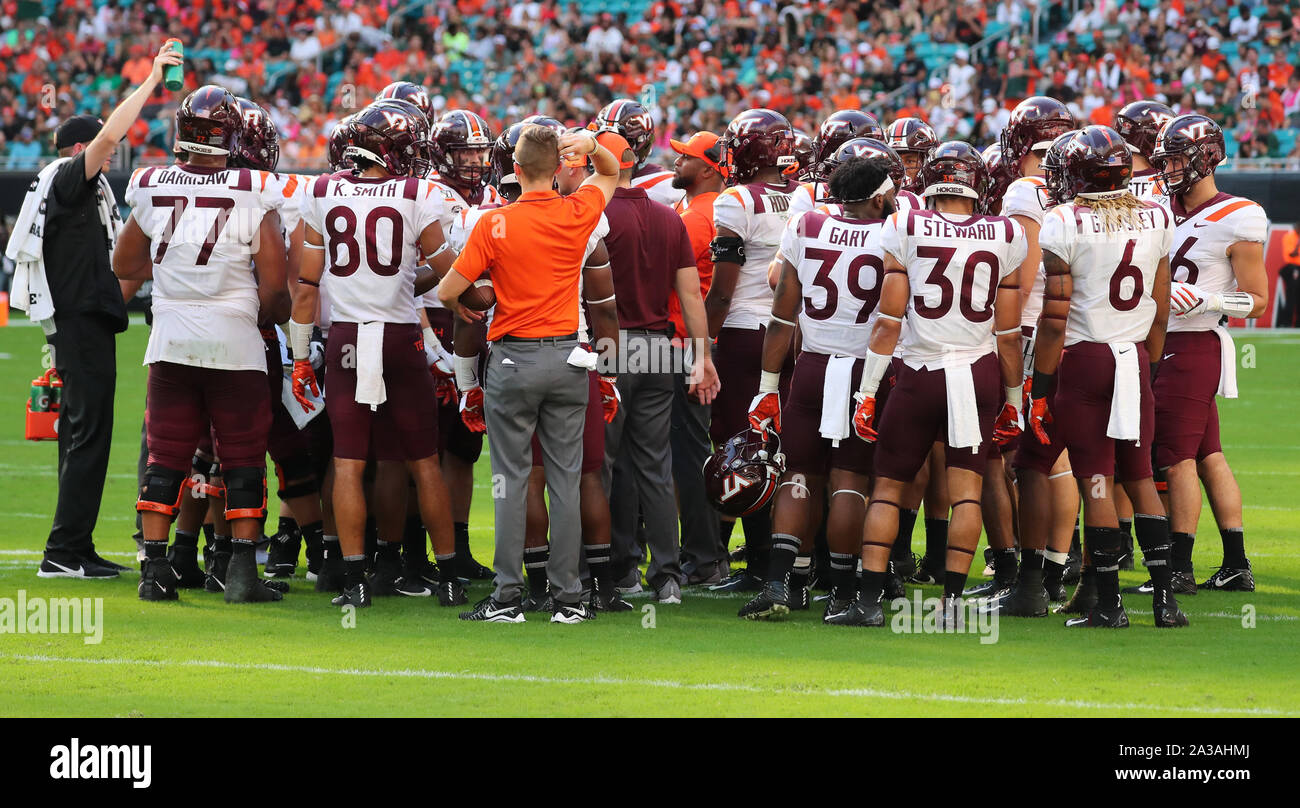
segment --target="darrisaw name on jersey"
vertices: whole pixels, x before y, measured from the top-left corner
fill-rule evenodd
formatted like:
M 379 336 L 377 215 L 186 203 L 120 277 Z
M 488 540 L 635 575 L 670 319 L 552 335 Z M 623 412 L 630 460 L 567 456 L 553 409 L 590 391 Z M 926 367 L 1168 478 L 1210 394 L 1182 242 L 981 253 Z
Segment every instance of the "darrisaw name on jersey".
M 178 167 L 168 167 L 161 169 L 148 179 L 147 186 L 143 178 L 141 182 L 141 187 L 148 187 L 159 185 L 229 185 L 231 172 L 240 169 L 224 169 L 210 173 L 192 173 Z
M 921 236 L 948 238 L 976 239 L 988 241 L 1006 240 L 1006 227 L 1002 222 L 982 221 L 969 225 L 958 225 L 940 218 L 927 216 L 919 217 Z

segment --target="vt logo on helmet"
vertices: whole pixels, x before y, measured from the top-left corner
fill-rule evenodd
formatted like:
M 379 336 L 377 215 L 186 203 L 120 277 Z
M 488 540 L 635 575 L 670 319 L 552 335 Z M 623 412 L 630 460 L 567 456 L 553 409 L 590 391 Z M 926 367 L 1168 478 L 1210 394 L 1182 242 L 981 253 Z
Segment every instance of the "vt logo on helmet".
M 725 162 L 728 184 L 744 184 L 751 181 L 761 169 L 771 167 L 787 168 L 799 163 L 794 153 L 795 145 L 794 129 L 784 115 L 769 109 L 760 108 L 743 111 L 731 121 L 723 137 Z
M 770 500 L 777 488 L 785 466 L 784 456 L 780 451 L 779 437 L 772 431 L 767 438 L 747 427 L 716 450 L 705 463 L 703 469 L 707 494 L 715 508 L 727 516 L 742 517 L 760 509 Z

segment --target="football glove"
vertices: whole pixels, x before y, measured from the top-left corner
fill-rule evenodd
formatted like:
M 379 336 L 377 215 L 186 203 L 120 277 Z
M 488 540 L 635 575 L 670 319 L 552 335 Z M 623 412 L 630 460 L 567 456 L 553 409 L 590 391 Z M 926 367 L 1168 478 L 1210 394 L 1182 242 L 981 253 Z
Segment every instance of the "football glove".
M 621 395 L 616 385 L 616 377 L 610 376 L 599 376 L 599 387 L 602 399 L 603 416 L 606 423 L 612 423 L 617 414 L 621 401 Z
M 1031 428 L 1039 442 L 1044 445 L 1049 445 L 1051 441 L 1045 427 L 1053 422 L 1053 418 L 1048 408 L 1047 398 L 1032 398 L 1030 421 Z
M 1204 309 L 1206 302 L 1205 293 L 1194 285 L 1179 281 L 1174 281 L 1171 285 L 1171 292 L 1170 296 L 1171 310 L 1176 316 L 1185 316 L 1196 313 Z
M 858 402 L 853 418 L 853 424 L 855 432 L 859 438 L 869 443 L 875 442 L 878 436 L 877 431 L 872 427 L 876 401 L 874 397 L 867 396 L 861 392 L 857 392 L 854 397 Z
M 994 432 L 993 439 L 998 446 L 1005 445 L 1021 433 L 1022 429 L 1020 422 L 1020 412 L 1016 405 L 1008 401 L 1004 405 L 994 425 Z
M 319 396 L 319 388 L 311 362 L 305 358 L 294 361 L 291 378 L 293 395 L 305 411 L 313 411 L 315 406 L 306 395 L 308 388 L 313 396 Z
M 750 428 L 766 437 L 771 433 L 780 433 L 781 427 L 781 404 L 778 392 L 761 392 L 752 399 L 749 409 L 748 417 Z
M 482 433 L 486 431 L 486 426 L 483 413 L 484 403 L 483 391 L 481 387 L 477 386 L 467 390 L 461 395 L 460 404 L 460 410 L 462 421 L 471 432 Z

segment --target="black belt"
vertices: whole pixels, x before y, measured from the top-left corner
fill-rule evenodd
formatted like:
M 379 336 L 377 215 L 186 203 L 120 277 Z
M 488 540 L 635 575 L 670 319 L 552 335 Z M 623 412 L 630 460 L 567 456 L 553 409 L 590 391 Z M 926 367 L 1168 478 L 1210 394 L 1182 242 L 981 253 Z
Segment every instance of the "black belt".
M 630 334 L 669 337 L 673 334 L 671 329 L 634 329 L 623 329 L 624 333 Z
M 510 343 L 556 344 L 567 341 L 573 340 L 577 340 L 577 331 L 564 335 L 540 337 L 521 337 L 510 335 L 503 335 L 495 341 Z

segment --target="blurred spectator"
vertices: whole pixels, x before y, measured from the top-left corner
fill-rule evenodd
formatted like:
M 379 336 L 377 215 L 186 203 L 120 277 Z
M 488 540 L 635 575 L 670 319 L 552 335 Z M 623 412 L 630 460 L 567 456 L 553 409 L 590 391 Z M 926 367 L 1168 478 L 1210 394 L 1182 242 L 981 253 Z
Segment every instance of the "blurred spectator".
M 33 129 L 29 126 L 25 126 L 21 130 L 17 139 L 9 145 L 6 166 L 6 170 L 29 170 L 37 167 L 39 159 L 42 153 L 41 145 L 35 141 Z

